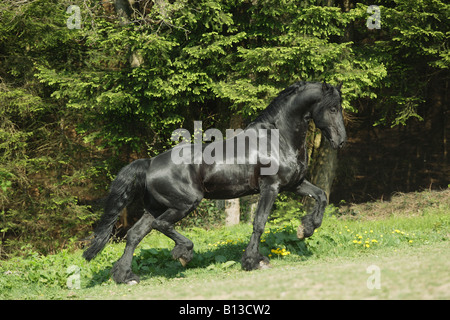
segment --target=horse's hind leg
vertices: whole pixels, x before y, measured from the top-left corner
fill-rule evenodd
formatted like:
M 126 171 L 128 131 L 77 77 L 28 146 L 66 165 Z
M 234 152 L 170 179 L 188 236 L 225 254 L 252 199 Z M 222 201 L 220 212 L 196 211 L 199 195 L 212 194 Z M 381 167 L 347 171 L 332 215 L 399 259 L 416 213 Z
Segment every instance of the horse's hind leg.
M 193 248 L 194 244 L 189 239 L 177 232 L 174 228 L 174 223 L 180 220 L 186 216 L 195 206 L 193 206 L 188 210 L 184 210 L 170 209 L 166 210 L 163 214 L 153 221 L 152 226 L 154 228 L 173 240 L 175 242 L 175 246 L 172 251 L 172 255 L 174 259 L 179 260 L 184 267 L 192 260 L 193 256 Z
M 269 260 L 259 252 L 259 246 L 262 233 L 263 234 L 266 222 L 273 204 L 277 196 L 279 189 L 278 185 L 263 185 L 261 188 L 260 198 L 253 223 L 253 232 L 249 243 L 241 259 L 243 269 L 248 271 L 260 268 L 266 268 L 269 264 Z
M 298 228 L 297 235 L 299 239 L 303 239 L 311 236 L 317 228 L 321 225 L 325 208 L 328 203 L 326 193 L 321 189 L 315 186 L 305 179 L 295 190 L 297 194 L 305 196 L 309 196 L 315 199 L 316 203 L 311 213 L 308 214 L 302 218 L 302 224 Z
M 125 283 L 134 284 L 139 283 L 139 277 L 133 273 L 131 269 L 133 254 L 135 249 L 139 243 L 152 229 L 152 224 L 155 219 L 151 214 L 145 211 L 143 215 L 136 223 L 127 233 L 127 238 L 126 247 L 124 252 L 121 258 L 116 262 L 111 271 L 114 281 L 118 283 Z

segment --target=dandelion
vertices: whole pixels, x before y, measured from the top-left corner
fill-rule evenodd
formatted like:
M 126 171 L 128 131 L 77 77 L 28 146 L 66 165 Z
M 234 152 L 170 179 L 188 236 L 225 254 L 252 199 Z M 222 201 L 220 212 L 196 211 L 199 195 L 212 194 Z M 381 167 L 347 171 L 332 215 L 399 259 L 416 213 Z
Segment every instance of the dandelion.
M 271 249 L 271 252 L 274 254 L 278 255 L 285 256 L 290 254 L 290 251 L 287 251 L 284 247 L 283 249 L 279 248 L 275 248 L 277 249 Z
M 371 246 L 369 244 L 365 244 L 365 247 L 368 248 Z
M 410 245 L 412 242 L 413 244 L 413 240 L 409 240 Z

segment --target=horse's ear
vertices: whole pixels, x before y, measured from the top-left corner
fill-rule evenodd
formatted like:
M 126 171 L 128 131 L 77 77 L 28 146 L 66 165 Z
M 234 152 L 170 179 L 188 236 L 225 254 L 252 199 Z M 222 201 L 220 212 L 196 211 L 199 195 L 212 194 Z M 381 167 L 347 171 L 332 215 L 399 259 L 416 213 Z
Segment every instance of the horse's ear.
M 336 89 L 337 87 L 338 91 L 340 91 L 342 87 L 343 81 L 342 81 L 337 85 Z
M 324 79 L 324 82 L 322 84 L 322 91 L 325 92 L 327 91 L 329 87 L 328 86 L 328 85 Z

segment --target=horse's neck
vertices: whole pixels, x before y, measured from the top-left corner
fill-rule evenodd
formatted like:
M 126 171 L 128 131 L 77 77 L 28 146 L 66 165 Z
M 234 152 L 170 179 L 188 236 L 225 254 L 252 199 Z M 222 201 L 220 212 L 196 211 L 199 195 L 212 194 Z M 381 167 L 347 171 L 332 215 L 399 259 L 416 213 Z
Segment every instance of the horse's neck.
M 301 150 L 305 148 L 306 144 L 306 139 L 308 128 L 308 124 L 309 123 L 305 122 L 303 123 L 299 123 L 297 127 L 292 126 L 287 128 L 285 126 L 283 129 L 279 129 L 280 136 L 283 136 L 286 141 L 293 149 L 297 150 Z
M 296 151 L 305 149 L 306 145 L 306 140 L 309 124 L 309 117 L 313 103 L 318 99 L 316 92 L 308 93 L 307 97 L 303 91 L 302 96 L 293 96 L 291 100 L 285 103 L 288 104 L 277 108 L 277 112 L 267 112 L 262 116 L 258 117 L 249 127 L 271 127 L 279 130 L 279 133 L 287 143 Z M 300 101 L 294 100 L 298 98 L 302 99 Z
M 280 135 L 284 137 L 288 144 L 296 150 L 304 149 L 306 145 L 306 138 L 309 126 L 309 120 L 305 120 L 305 116 L 309 111 L 308 106 L 304 106 L 303 108 L 299 108 L 296 112 L 287 113 L 280 113 L 274 122 L 276 127 L 279 131 Z

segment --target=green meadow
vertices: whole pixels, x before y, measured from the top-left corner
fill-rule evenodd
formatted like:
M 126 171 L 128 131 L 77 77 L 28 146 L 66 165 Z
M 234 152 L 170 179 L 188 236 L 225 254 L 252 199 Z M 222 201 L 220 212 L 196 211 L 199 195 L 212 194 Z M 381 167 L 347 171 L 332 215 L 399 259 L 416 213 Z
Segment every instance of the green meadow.
M 271 259 L 271 269 L 246 272 L 241 269 L 240 258 L 252 232 L 252 226 L 248 224 L 207 229 L 191 228 L 181 231 L 194 242 L 194 258 L 186 268 L 171 258 L 172 241 L 163 235 L 154 231 L 144 239 L 137 249 L 133 262 L 133 271 L 141 277 L 140 285 L 116 285 L 110 278 L 110 271 L 114 263 L 122 254 L 125 242 L 111 243 L 89 264 L 81 256 L 83 250 L 65 251 L 52 255 L 42 256 L 25 247 L 23 255 L 0 262 L 0 299 L 7 299 L 330 299 L 364 299 L 368 298 L 389 299 L 450 299 L 450 217 L 449 190 L 438 192 L 427 192 L 399 195 L 388 202 L 375 202 L 356 205 L 327 208 L 322 226 L 309 238 L 303 241 L 297 240 L 296 231 L 299 221 L 295 220 L 280 225 L 269 223 L 261 240 L 261 252 Z M 380 272 L 380 288 L 370 289 L 369 283 L 373 264 Z

